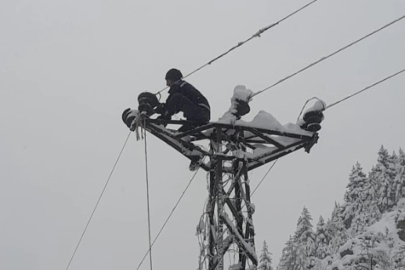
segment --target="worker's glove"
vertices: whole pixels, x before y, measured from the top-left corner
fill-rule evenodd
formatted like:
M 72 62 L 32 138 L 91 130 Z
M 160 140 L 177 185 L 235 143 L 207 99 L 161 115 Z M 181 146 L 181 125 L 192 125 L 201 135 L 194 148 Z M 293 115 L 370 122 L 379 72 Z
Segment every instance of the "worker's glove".
M 163 115 L 162 114 L 164 113 L 165 109 L 164 110 L 165 104 L 166 103 L 160 103 L 154 110 L 155 113 Z

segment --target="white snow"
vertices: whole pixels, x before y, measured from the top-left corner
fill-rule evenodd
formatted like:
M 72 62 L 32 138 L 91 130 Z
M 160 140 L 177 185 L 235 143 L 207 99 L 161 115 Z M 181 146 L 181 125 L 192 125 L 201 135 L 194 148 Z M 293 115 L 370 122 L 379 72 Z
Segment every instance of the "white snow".
M 259 144 L 253 145 L 257 147 L 257 148 L 253 150 L 253 153 L 251 153 L 245 152 L 244 155 L 246 158 L 254 159 L 258 157 L 262 156 L 266 154 L 272 153 L 274 151 L 278 149 L 279 148 L 269 146 L 259 145 L 261 144 Z
M 253 91 L 249 89 L 245 88 L 247 87 L 243 85 L 239 85 L 234 88 L 234 94 L 231 100 L 232 101 L 237 100 L 241 100 L 247 102 L 249 102 L 251 97 L 253 93 Z
M 261 110 L 254 118 L 251 122 L 246 122 L 242 120 L 235 121 L 235 125 L 244 126 L 273 130 L 282 132 L 284 131 L 284 127 L 278 121 L 278 120 L 269 113 L 263 110 Z
M 325 110 L 326 106 L 326 103 L 322 100 L 318 99 L 313 106 L 307 109 L 304 114 L 312 111 L 321 111 Z
M 242 85 L 239 85 L 234 88 L 234 92 L 231 101 L 231 106 L 217 122 L 218 123 L 229 124 L 237 126 L 244 126 L 272 130 L 282 132 L 292 133 L 301 135 L 312 136 L 314 133 L 301 129 L 300 124 L 287 123 L 286 125 L 282 125 L 273 115 L 263 110 L 258 113 L 251 122 L 249 122 L 242 120 L 237 120 L 235 115 L 237 106 L 237 100 L 242 100 L 248 103 L 253 93 L 254 92 Z M 311 107 L 306 111 L 315 110 L 325 107 L 325 102 L 318 101 Z M 280 143 L 285 144 L 291 143 L 291 140 L 285 141 L 281 140 Z
M 398 216 L 402 216 L 405 208 L 392 211 L 383 215 L 380 221 L 367 228 L 365 232 L 352 239 L 348 240 L 339 250 L 338 254 L 334 258 L 330 257 L 325 258 L 322 262 L 324 269 L 331 270 L 335 268 L 335 267 L 340 270 L 346 269 L 357 260 L 358 260 L 359 256 L 364 256 L 365 252 L 371 254 L 379 255 L 383 254 L 390 260 L 399 253 L 402 253 L 405 248 L 405 242 L 400 239 L 398 235 L 398 231 L 396 225 L 396 219 L 401 220 Z M 347 255 L 342 258 L 339 254 L 347 250 L 351 250 L 354 255 Z M 369 241 L 369 248 L 365 251 L 365 241 Z M 381 269 L 380 267 L 375 269 Z M 405 218 L 404 214 L 403 218 Z

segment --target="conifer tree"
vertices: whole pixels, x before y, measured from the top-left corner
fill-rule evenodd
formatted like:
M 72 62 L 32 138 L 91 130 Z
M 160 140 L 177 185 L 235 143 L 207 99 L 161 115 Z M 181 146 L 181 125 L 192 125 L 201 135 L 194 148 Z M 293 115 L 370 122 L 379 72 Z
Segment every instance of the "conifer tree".
M 405 154 L 404 152 L 400 147 L 399 151 L 398 162 L 400 166 L 404 167 L 405 165 Z
M 268 247 L 266 243 L 266 241 L 264 241 L 262 250 L 259 261 L 259 265 L 258 269 L 261 270 L 273 270 L 272 265 L 271 253 L 268 251 Z
M 363 172 L 361 165 L 357 162 L 355 166 L 353 166 L 351 173 L 349 177 L 349 183 L 344 198 L 345 203 L 343 207 L 343 221 L 345 225 L 346 229 L 348 229 L 351 227 L 353 219 L 362 209 L 364 194 L 361 194 L 365 191 L 365 187 L 367 179 L 365 174 Z
M 364 218 L 364 225 L 369 226 L 375 223 L 381 218 L 381 214 L 380 209 L 378 206 L 379 196 L 379 192 L 380 186 L 376 176 L 377 174 L 374 166 L 368 176 L 367 180 L 365 184 L 365 189 L 363 193 L 364 198 L 362 199 L 363 203 L 363 211 L 362 215 Z
M 331 236 L 331 240 L 330 240 L 328 249 L 330 254 L 335 254 L 342 244 L 346 242 L 348 238 L 344 223 L 343 222 L 342 212 L 342 208 L 339 204 L 335 203 L 335 207 L 332 213 L 331 219 L 328 222 L 326 227 L 327 229 L 328 234 Z
M 295 265 L 295 259 L 296 247 L 294 244 L 293 238 L 290 236 L 289 240 L 286 242 L 286 246 L 284 247 L 282 251 L 282 255 L 278 266 L 277 269 L 280 270 L 287 270 L 294 269 Z
M 297 228 L 296 232 L 294 236 L 294 241 L 297 247 L 295 256 L 296 266 L 295 270 L 304 270 L 308 266 L 310 261 L 310 257 L 313 256 L 315 249 L 315 235 L 313 231 L 311 222 L 312 218 L 309 212 L 305 206 L 297 223 Z
M 328 250 L 329 240 L 326 233 L 326 225 L 322 216 L 320 216 L 317 226 L 315 237 L 315 245 L 316 247 L 314 256 L 315 256 L 319 259 L 324 259 L 328 254 Z
M 395 205 L 401 198 L 405 198 L 405 153 L 401 150 L 403 149 L 399 149 L 399 155 L 396 161 L 396 175 L 394 180 L 395 200 Z
M 380 185 L 379 192 L 379 198 L 378 205 L 380 209 L 381 213 L 383 213 L 388 210 L 392 209 L 395 203 L 395 196 L 394 181 L 396 173 L 395 170 L 395 155 L 390 156 L 385 148 L 382 145 L 378 153 L 378 159 L 376 169 L 375 167 L 376 178 Z
M 365 228 L 376 222 L 381 217 L 380 212 L 377 206 L 377 197 L 376 190 L 378 189 L 375 178 L 371 176 L 367 177 L 363 172 L 361 165 L 358 162 L 352 169 L 349 179 L 349 183 L 344 197 L 345 203 L 343 206 L 343 214 L 342 212 L 343 221 L 347 230 L 347 235 L 353 237 L 363 232 Z

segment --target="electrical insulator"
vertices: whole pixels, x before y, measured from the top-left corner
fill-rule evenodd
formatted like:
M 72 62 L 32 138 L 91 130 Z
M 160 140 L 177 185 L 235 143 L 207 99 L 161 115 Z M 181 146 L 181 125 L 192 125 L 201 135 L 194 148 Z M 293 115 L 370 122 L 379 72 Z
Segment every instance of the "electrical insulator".
M 152 115 L 154 111 L 153 110 L 159 103 L 158 99 L 157 99 L 156 95 L 148 92 L 143 92 L 138 96 L 138 100 L 139 104 L 138 109 L 140 113 L 145 112 L 147 116 L 148 116 Z
M 320 130 L 321 129 L 321 125 L 320 124 L 324 118 L 322 111 L 318 111 L 314 110 L 315 111 L 310 111 L 305 113 L 303 117 L 304 122 L 305 122 L 302 126 L 303 129 L 313 132 L 316 132 Z

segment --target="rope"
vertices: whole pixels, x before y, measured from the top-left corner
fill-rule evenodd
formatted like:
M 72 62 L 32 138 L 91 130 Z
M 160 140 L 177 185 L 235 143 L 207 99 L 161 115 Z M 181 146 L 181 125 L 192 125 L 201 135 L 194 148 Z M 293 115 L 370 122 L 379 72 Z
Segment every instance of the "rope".
M 147 196 L 147 206 L 148 224 L 149 241 L 150 269 L 152 270 L 152 252 L 151 247 L 152 249 L 151 238 L 151 231 L 150 212 L 150 206 L 149 191 L 149 187 L 148 168 L 147 147 L 146 130 L 147 129 L 144 129 L 144 133 L 145 149 L 145 160 L 146 174 L 146 178 Z
M 145 259 L 148 254 L 149 252 L 150 254 L 151 249 L 160 235 L 166 225 L 174 212 L 184 195 L 192 182 L 197 174 L 199 170 L 199 168 L 194 174 L 187 185 L 182 194 L 173 208 L 171 212 L 162 226 L 160 230 L 150 246 L 150 247 L 139 264 L 136 270 L 138 270 L 141 266 Z
M 259 37 L 260 37 L 261 34 L 277 25 L 291 17 L 309 6 L 317 1 L 318 0 L 314 0 L 296 10 L 278 21 L 261 29 L 249 38 L 239 43 L 231 48 L 227 51 L 216 57 L 193 71 L 189 73 L 185 76 L 183 77 L 184 79 L 188 77 L 202 69 L 207 66 L 212 64 L 214 62 L 223 57 L 232 51 L 240 47 L 254 38 Z M 157 94 L 158 94 L 167 89 L 169 88 L 167 86 L 156 93 Z
M 90 223 L 98 206 L 101 199 L 104 193 L 109 182 L 114 171 L 119 160 L 128 141 L 131 134 L 131 132 L 130 131 L 121 150 L 116 161 L 115 162 L 113 167 L 106 182 L 102 191 L 91 214 L 89 219 L 79 240 L 72 255 L 68 264 L 66 268 L 66 270 L 68 270 L 78 249 Z
M 304 71 L 317 64 L 331 57 L 348 48 L 375 34 L 392 25 L 401 20 L 405 18 L 405 15 L 404 15 L 397 19 L 396 19 L 372 32 L 353 42 L 345 46 L 326 56 L 321 58 L 318 60 L 301 69 L 290 75 L 282 79 L 268 87 L 264 88 L 264 89 L 257 92 L 252 95 L 251 98 L 263 92 L 268 90 L 285 81 Z
M 325 108 L 325 110 L 342 102 L 369 89 L 381 83 L 398 75 L 403 72 L 405 72 L 405 68 L 401 70 L 379 81 L 362 89 L 362 90 L 355 92 L 355 93 L 348 96 L 329 105 Z

